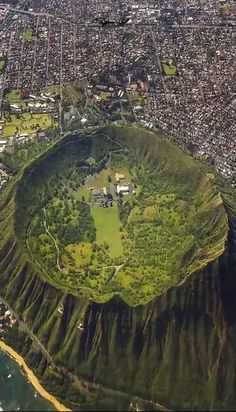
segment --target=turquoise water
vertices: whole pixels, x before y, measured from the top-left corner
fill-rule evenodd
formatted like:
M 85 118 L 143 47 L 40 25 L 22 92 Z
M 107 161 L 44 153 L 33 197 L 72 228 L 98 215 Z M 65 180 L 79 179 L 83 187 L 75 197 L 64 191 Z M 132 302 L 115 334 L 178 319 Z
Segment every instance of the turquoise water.
M 26 411 L 55 411 L 55 410 L 52 404 L 48 402 L 37 393 L 34 388 L 28 381 L 26 377 L 22 372 L 18 364 L 2 351 L 0 349 L 0 410 L 9 411 L 15 411 L 19 410 Z

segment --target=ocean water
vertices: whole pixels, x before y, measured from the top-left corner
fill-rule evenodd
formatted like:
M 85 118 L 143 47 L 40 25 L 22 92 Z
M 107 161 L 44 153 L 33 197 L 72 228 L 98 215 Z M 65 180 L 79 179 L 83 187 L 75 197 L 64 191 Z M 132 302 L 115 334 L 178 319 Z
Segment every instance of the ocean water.
M 23 374 L 19 365 L 6 354 L 0 350 L 0 411 L 15 411 L 19 410 L 26 411 L 55 411 L 54 406 L 39 395 L 35 390 L 31 383 L 28 382 L 27 377 Z

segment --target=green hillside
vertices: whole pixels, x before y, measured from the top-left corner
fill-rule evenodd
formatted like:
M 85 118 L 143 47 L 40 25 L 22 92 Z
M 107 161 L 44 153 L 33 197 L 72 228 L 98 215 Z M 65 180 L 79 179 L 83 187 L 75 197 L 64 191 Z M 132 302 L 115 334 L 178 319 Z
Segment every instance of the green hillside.
M 174 145 L 162 137 L 142 129 L 118 127 L 104 128 L 91 136 L 67 137 L 26 168 L 14 189 L 13 229 L 16 241 L 24 248 L 25 254 L 33 266 L 54 285 L 75 295 L 85 290 L 93 301 L 105 302 L 118 293 L 131 307 L 146 303 L 184 281 L 190 274 L 205 267 L 209 262 L 215 260 L 224 250 L 228 230 L 227 218 L 221 197 L 217 192 L 212 182 L 200 169 L 198 164 Z M 129 193 L 118 194 L 118 187 L 126 187 Z M 117 174 L 123 176 L 120 182 L 115 181 Z M 84 244 L 91 245 L 84 248 Z
M 23 153 L 17 153 L 10 160 L 16 174 L 0 197 L 0 295 L 17 314 L 21 324 L 10 328 L 5 340 L 22 354 L 45 387 L 73 410 L 131 410 L 131 405 L 148 410 L 166 410 L 161 404 L 172 410 L 234 410 L 236 402 L 235 387 L 235 323 L 236 230 L 235 193 L 215 171 L 193 159 L 162 136 L 149 132 L 144 129 L 121 125 L 102 128 L 92 135 L 67 136 L 55 144 L 43 145 L 35 150 L 25 145 Z M 116 196 L 116 179 L 122 185 L 132 182 L 135 192 Z M 102 194 L 97 196 L 105 187 L 116 203 L 111 208 Z M 121 241 L 116 249 L 112 233 Z

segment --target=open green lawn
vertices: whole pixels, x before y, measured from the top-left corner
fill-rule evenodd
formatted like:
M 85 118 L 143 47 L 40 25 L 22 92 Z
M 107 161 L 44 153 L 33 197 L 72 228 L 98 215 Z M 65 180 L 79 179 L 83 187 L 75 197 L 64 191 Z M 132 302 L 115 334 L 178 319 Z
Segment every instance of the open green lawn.
M 111 93 L 109 92 L 101 92 L 100 96 L 101 100 L 106 101 L 110 99 L 111 95 Z
M 7 102 L 12 103 L 20 102 L 21 100 L 21 91 L 19 90 L 12 90 L 12 91 L 6 94 L 5 99 Z
M 13 136 L 17 134 L 31 134 L 36 132 L 40 129 L 44 130 L 53 127 L 53 120 L 51 116 L 47 114 L 35 114 L 31 115 L 30 113 L 24 113 L 18 117 L 15 115 L 11 115 L 9 120 L 7 120 L 3 129 L 3 134 L 2 132 L 3 137 L 8 137 Z
M 62 91 L 63 95 L 63 100 L 74 105 L 81 104 L 83 107 L 86 99 L 84 91 L 80 88 L 76 86 L 72 83 L 65 83 L 64 82 Z
M 108 183 L 108 176 L 110 175 L 111 171 L 108 169 L 104 169 L 97 175 L 92 179 L 89 181 L 89 185 L 90 187 L 101 188 L 107 185 Z
M 44 91 L 45 93 L 49 93 L 51 96 L 55 96 L 59 94 L 60 92 L 60 86 L 58 85 L 50 85 L 46 87 L 45 87 Z
M 19 90 L 13 89 L 15 90 L 12 90 L 8 93 L 5 96 L 5 100 L 10 104 L 14 104 L 18 106 L 16 107 L 23 109 L 21 110 L 25 110 L 27 105 L 26 106 L 26 102 L 21 98 L 21 91 Z
M 147 303 L 156 296 L 160 296 L 170 288 L 177 285 L 191 274 L 216 258 L 224 250 L 227 233 L 227 220 L 220 196 L 215 194 L 215 184 L 211 178 L 202 174 L 197 163 L 163 138 L 149 132 L 135 131 L 135 136 L 127 137 L 131 128 L 125 128 L 124 143 L 133 145 L 130 153 L 117 151 L 117 145 L 101 134 L 83 144 L 78 140 L 62 143 L 54 153 L 43 159 L 39 166 L 23 178 L 24 185 L 19 189 L 17 229 L 20 237 L 27 234 L 33 254 L 54 279 L 59 279 L 61 283 L 75 292 L 81 287 L 86 289 L 95 301 L 105 300 L 113 294 L 119 294 L 128 304 L 134 306 Z M 115 173 L 125 174 L 124 181 L 133 181 L 136 187 L 136 194 L 115 198 L 117 206 L 106 208 L 102 207 L 104 201 L 103 194 L 98 201 L 96 194 L 90 196 L 89 187 L 101 188 L 108 185 L 109 175 L 115 188 Z M 94 158 L 99 170 L 101 159 L 110 159 L 105 168 L 80 189 L 85 177 L 89 179 L 94 172 Z M 57 243 L 57 249 L 61 267 L 57 266 L 55 245 L 45 229 L 45 216 L 48 229 Z M 112 135 L 117 139 L 121 132 L 120 128 L 115 132 L 112 128 Z M 90 168 L 88 159 L 93 160 Z M 84 168 L 84 160 L 88 162 Z M 109 156 L 113 149 L 113 155 Z
M 84 243 L 76 244 L 72 244 L 67 246 L 66 249 L 73 258 L 76 266 L 79 267 L 83 267 L 83 265 L 88 264 L 92 255 L 92 247 L 90 243 L 82 242 Z
M 5 60 L 4 59 L 0 59 L 0 72 L 4 69 L 5 65 Z
M 177 73 L 177 67 L 173 64 L 163 64 L 163 70 L 165 75 L 170 76 L 175 76 Z
M 74 83 L 64 83 L 62 89 L 63 100 L 64 100 L 71 103 L 72 104 L 77 104 L 82 101 L 82 103 L 85 99 L 84 92 L 73 84 Z M 50 85 L 44 88 L 44 93 L 49 94 L 54 97 L 60 94 L 60 85 Z
M 140 93 L 136 92 L 131 94 L 130 93 L 130 98 L 133 105 L 136 106 L 144 106 L 146 104 L 147 100 L 146 96 Z
M 90 196 L 90 192 L 89 188 L 94 187 L 92 188 L 99 189 L 105 187 L 108 185 L 108 176 L 112 173 L 110 169 L 109 168 L 103 170 L 98 174 L 95 176 L 90 180 L 89 180 L 87 184 L 81 186 L 78 191 L 78 198 L 81 199 L 84 197 L 86 201 L 89 201 Z
M 25 41 L 31 41 L 32 39 L 32 33 L 33 35 L 32 29 L 29 29 L 25 31 L 23 35 L 24 42 Z
M 90 197 L 90 193 L 89 186 L 88 184 L 86 185 L 82 185 L 79 189 L 77 193 L 77 196 L 74 196 L 80 200 L 82 200 L 84 198 L 86 202 L 88 202 Z
M 119 212 L 118 207 L 104 208 L 94 208 L 90 209 L 94 220 L 97 233 L 97 242 L 101 244 L 105 242 L 109 245 L 110 251 L 110 256 L 113 258 L 121 256 L 123 253 L 123 248 L 120 229 L 121 225 L 119 218 Z

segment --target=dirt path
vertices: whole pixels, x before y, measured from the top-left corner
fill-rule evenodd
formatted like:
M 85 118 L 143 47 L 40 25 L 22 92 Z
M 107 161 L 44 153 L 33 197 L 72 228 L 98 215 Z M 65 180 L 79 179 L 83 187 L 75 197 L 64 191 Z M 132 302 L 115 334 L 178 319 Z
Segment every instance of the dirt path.
M 63 270 L 60 265 L 60 251 L 57 243 L 55 238 L 54 237 L 50 232 L 47 226 L 46 215 L 46 210 L 44 206 L 43 211 L 45 216 L 44 225 L 46 233 L 49 235 L 53 242 L 55 246 L 57 253 L 57 266 L 60 271 L 63 272 Z

